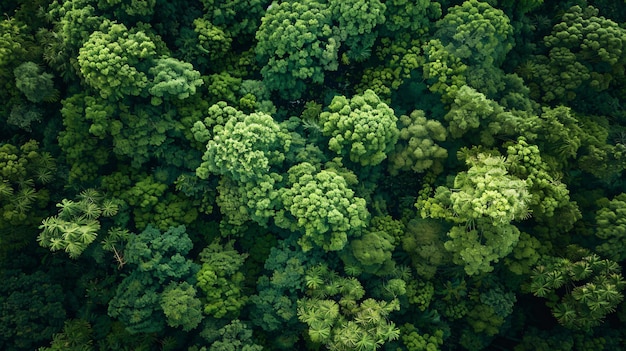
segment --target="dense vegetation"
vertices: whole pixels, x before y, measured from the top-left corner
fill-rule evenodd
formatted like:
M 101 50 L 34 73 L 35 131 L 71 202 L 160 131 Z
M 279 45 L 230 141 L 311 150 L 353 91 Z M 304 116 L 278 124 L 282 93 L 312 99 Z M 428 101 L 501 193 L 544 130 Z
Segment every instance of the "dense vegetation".
M 626 341 L 623 267 L 626 260 L 626 90 L 626 2 L 619 0 L 275 0 L 2 0 L 0 10 L 0 350 L 184 350 L 188 351 L 327 350 L 433 351 L 438 350 L 589 351 L 625 349 Z

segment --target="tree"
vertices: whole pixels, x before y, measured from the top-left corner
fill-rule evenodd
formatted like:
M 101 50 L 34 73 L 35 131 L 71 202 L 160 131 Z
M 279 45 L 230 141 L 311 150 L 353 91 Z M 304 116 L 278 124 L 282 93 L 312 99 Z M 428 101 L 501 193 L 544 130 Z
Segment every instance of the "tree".
M 100 26 L 99 30 L 92 33 L 79 51 L 78 62 L 81 74 L 86 83 L 97 91 L 102 98 L 118 100 L 127 95 L 137 96 L 146 94 L 144 90 L 149 84 L 147 75 L 137 66 L 148 60 L 153 59 L 156 55 L 156 46 L 148 36 L 142 31 L 131 31 L 123 24 L 119 24 L 109 21 L 105 21 Z
M 470 167 L 469 171 L 459 173 L 454 180 L 454 190 L 441 186 L 437 188 L 433 198 L 418 201 L 416 205 L 423 218 L 442 218 L 457 224 L 447 233 L 451 240 L 444 243 L 445 248 L 454 254 L 453 261 L 457 264 L 462 265 L 468 275 L 472 275 L 493 270 L 490 262 L 496 262 L 510 253 L 519 239 L 520 231 L 509 222 L 527 217 L 530 195 L 526 182 L 507 173 L 505 158 L 478 153 L 475 157 L 466 158 L 466 162 Z
M 187 282 L 177 283 L 172 281 L 164 290 L 160 297 L 160 305 L 164 313 L 167 320 L 167 324 L 172 327 L 181 327 L 185 332 L 193 329 L 199 325 L 203 318 L 201 301 L 195 297 L 196 293 L 196 289 Z
M 247 255 L 241 254 L 232 247 L 234 243 L 231 241 L 224 245 L 215 242 L 204 248 L 200 254 L 200 258 L 202 265 L 197 275 L 197 285 L 203 293 L 204 313 L 215 318 L 237 318 L 241 309 L 246 304 L 247 299 L 243 292 L 243 283 L 245 279 L 241 269 Z
M 366 227 L 369 215 L 364 199 L 354 196 L 354 191 L 348 187 L 344 178 L 340 175 L 330 170 L 319 170 L 309 163 L 305 162 L 289 168 L 288 175 L 289 187 L 280 189 L 280 196 L 283 208 L 276 214 L 275 224 L 280 227 L 298 231 L 303 234 L 299 242 L 305 252 L 311 250 L 315 245 L 326 251 L 339 251 L 346 245 L 350 236 L 358 237 L 362 228 Z
M 58 92 L 54 87 L 52 79 L 54 77 L 49 73 L 43 72 L 40 66 L 33 62 L 25 62 L 17 67 L 14 71 L 16 86 L 27 98 L 30 102 L 38 103 L 44 101 L 50 102 L 56 100 Z
M 8 143 L 0 144 L 0 262 L 4 261 L 7 255 L 26 246 L 36 237 L 37 227 L 43 217 L 50 198 L 49 185 L 55 178 L 56 162 L 48 152 L 43 151 L 35 140 L 31 140 L 19 146 Z
M 273 216 L 278 206 L 277 183 L 283 179 L 279 172 L 291 143 L 291 135 L 270 116 L 261 112 L 248 115 L 223 103 L 218 103 L 209 109 L 209 117 L 202 122 L 196 123 L 192 129 L 197 140 L 202 141 L 208 140 L 201 164 L 196 170 L 197 177 L 207 179 L 211 174 L 222 175 L 218 199 L 221 211 L 231 223 L 239 222 L 251 219 L 262 225 L 267 225 L 269 218 Z M 225 194 L 238 194 L 234 197 Z
M 570 329 L 587 331 L 596 326 L 600 325 L 607 314 L 614 312 L 617 306 L 623 299 L 623 291 L 626 286 L 626 282 L 621 275 L 621 267 L 616 262 L 606 259 L 602 259 L 597 255 L 579 247 L 571 246 L 566 251 L 567 255 L 563 258 L 547 257 L 533 271 L 530 284 L 530 291 L 536 296 L 546 298 L 548 306 L 559 323 Z M 560 289 L 567 286 L 566 290 Z
M 486 2 L 475 0 L 468 0 L 459 5 L 448 9 L 448 13 L 436 23 L 437 31 L 434 36 L 440 39 L 446 49 L 461 59 L 465 59 L 468 65 L 500 66 L 509 50 L 513 47 L 512 40 L 513 29 L 508 18 L 502 10 L 493 7 Z
M 165 96 L 174 96 L 179 99 L 184 99 L 196 93 L 196 88 L 204 83 L 200 78 L 200 73 L 194 70 L 190 63 L 183 62 L 171 57 L 165 57 L 155 60 L 155 66 L 150 68 L 148 72 L 153 76 L 151 85 L 148 89 L 149 93 L 154 96 L 152 103 L 158 105 L 161 99 Z
M 626 219 L 623 214 L 626 207 L 626 194 L 623 193 L 616 196 L 610 201 L 606 198 L 599 199 L 597 204 L 601 207 L 596 212 L 595 220 L 597 227 L 595 234 L 601 240 L 600 244 L 596 247 L 596 251 L 600 254 L 604 255 L 614 261 L 618 262 L 626 259 L 626 251 L 623 249 L 626 238 Z
M 395 146 L 394 150 L 390 153 L 388 169 L 392 175 L 396 175 L 401 171 L 406 171 L 411 170 L 415 172 L 420 173 L 430 170 L 434 172 L 439 173 L 443 171 L 443 161 L 447 158 L 448 154 L 446 149 L 436 144 L 436 141 L 442 142 L 446 140 L 447 132 L 439 121 L 426 119 L 422 110 L 415 110 L 408 115 L 402 115 L 399 119 L 398 124 L 400 128 L 399 133 L 399 141 Z
M 323 84 L 325 76 L 325 71 L 334 71 L 338 69 L 338 52 L 341 40 L 333 35 L 331 10 L 324 4 L 311 0 L 295 2 L 284 2 L 272 5 L 264 15 L 260 27 L 256 33 L 257 45 L 255 50 L 261 66 L 261 72 L 264 84 L 272 91 L 278 91 L 284 99 L 299 99 L 306 91 L 306 82 L 310 81 L 316 84 Z
M 388 341 L 398 339 L 400 334 L 394 323 L 386 320 L 390 313 L 399 308 L 398 300 L 386 301 L 378 301 L 371 298 L 363 299 L 365 292 L 359 281 L 354 278 L 343 278 L 323 265 L 319 265 L 309 269 L 305 278 L 309 297 L 298 300 L 298 319 L 309 326 L 308 335 L 313 343 L 327 345 L 328 349 L 339 350 L 352 350 L 373 351 Z
M 79 194 L 78 201 L 64 199 L 56 206 L 60 208 L 58 215 L 49 217 L 43 220 L 39 228 L 42 230 L 37 239 L 40 246 L 48 248 L 52 251 L 64 250 L 70 258 L 77 259 L 83 252 L 98 236 L 102 226 L 99 220 L 100 217 L 111 217 L 117 214 L 118 210 L 117 204 L 113 201 L 105 198 L 97 191 L 93 189 L 88 189 Z
M 124 252 L 124 259 L 132 269 L 129 275 L 121 282 L 108 306 L 108 315 L 124 323 L 126 330 L 132 334 L 139 333 L 150 333 L 162 331 L 166 323 L 172 326 L 179 326 L 186 330 L 195 328 L 201 321 L 200 301 L 195 296 L 196 291 L 193 286 L 199 266 L 184 256 L 191 250 L 193 245 L 186 232 L 184 226 L 173 227 L 163 233 L 153 227 L 149 226 L 138 235 L 130 236 Z M 181 313 L 181 307 L 183 303 L 187 310 L 185 314 Z
M 331 137 L 328 144 L 330 149 L 338 154 L 349 157 L 350 161 L 366 166 L 373 166 L 382 162 L 393 148 L 398 138 L 397 118 L 392 110 L 371 90 L 368 90 L 361 95 L 357 95 L 350 99 L 340 96 L 334 97 L 327 111 L 321 113 L 319 118 L 324 135 Z
M 26 274 L 20 271 L 4 270 L 0 272 L 3 283 L 0 287 L 0 303 L 3 307 L 0 311 L 0 347 L 8 351 L 31 350 L 43 341 L 50 339 L 53 334 L 61 330 L 66 314 L 64 306 L 65 295 L 61 286 L 57 283 L 53 282 L 52 278 L 42 271 L 38 271 L 32 274 Z

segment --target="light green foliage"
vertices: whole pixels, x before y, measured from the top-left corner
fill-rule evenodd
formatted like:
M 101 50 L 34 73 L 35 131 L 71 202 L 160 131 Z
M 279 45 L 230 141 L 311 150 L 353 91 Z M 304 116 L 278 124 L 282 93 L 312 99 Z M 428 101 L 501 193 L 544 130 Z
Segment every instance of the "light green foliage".
M 243 293 L 242 289 L 245 278 L 241 270 L 243 264 L 248 254 L 241 254 L 232 247 L 234 243 L 231 241 L 224 245 L 214 242 L 202 250 L 200 254 L 200 259 L 202 263 L 202 267 L 197 274 L 197 286 L 203 293 L 203 305 L 204 313 L 215 318 L 222 318 L 227 317 L 231 319 L 238 316 L 239 312 L 247 301 L 247 297 Z
M 357 92 L 362 93 L 369 89 L 373 90 L 383 101 L 389 102 L 393 91 L 397 91 L 403 83 L 409 79 L 414 71 L 424 63 L 424 58 L 421 54 L 421 50 L 422 42 L 408 34 L 396 34 L 393 38 L 385 37 L 379 39 L 381 44 L 374 47 L 374 55 L 383 66 L 371 67 L 367 67 L 363 70 L 363 74 L 360 82 L 356 87 Z
M 199 71 L 194 70 L 190 63 L 183 62 L 171 57 L 163 57 L 155 61 L 155 65 L 149 69 L 149 73 L 153 76 L 152 83 L 148 90 L 150 94 L 158 98 L 171 95 L 180 99 L 184 99 L 196 93 L 196 88 L 203 84 Z M 160 101 L 160 98 L 155 101 Z
M 100 217 L 111 217 L 118 213 L 118 207 L 115 202 L 105 198 L 97 191 L 93 189 L 88 189 L 78 194 L 77 201 L 65 199 L 56 205 L 59 209 L 58 215 L 52 216 L 44 219 L 39 227 L 42 230 L 37 239 L 40 246 L 45 247 L 53 251 L 65 251 L 70 258 L 77 259 L 83 252 L 97 237 L 100 233 L 101 228 Z
M 478 144 L 486 146 L 493 146 L 496 142 L 496 137 L 502 135 L 515 135 L 519 118 L 511 112 L 505 111 L 503 107 L 468 85 L 462 85 L 455 93 L 449 110 L 444 117 L 449 123 L 448 128 L 452 137 L 456 138 L 465 137 L 471 139 L 473 144 Z
M 443 102 L 449 103 L 453 101 L 459 88 L 467 84 L 466 79 L 464 74 L 468 67 L 460 60 L 462 59 L 445 49 L 441 41 L 437 39 L 433 39 L 424 44 L 424 51 L 425 61 L 423 69 L 423 76 L 428 84 L 430 91 L 441 94 Z
M 485 95 L 464 84 L 458 91 L 445 118 L 449 123 L 450 134 L 455 138 L 459 138 L 467 132 L 473 129 L 477 129 L 480 125 L 481 120 L 486 119 L 495 112 L 493 103 L 485 97 Z
M 316 84 L 323 84 L 325 75 L 323 71 L 334 71 L 338 69 L 338 52 L 341 40 L 333 35 L 331 10 L 324 4 L 311 0 L 304 1 L 275 3 L 268 9 L 256 34 L 257 43 L 256 50 L 257 57 L 262 67 L 261 72 L 264 83 L 268 89 L 279 92 L 284 99 L 298 99 L 304 94 L 307 88 L 307 82 L 311 81 Z
M 433 283 L 430 281 L 426 281 L 418 279 L 411 279 L 406 287 L 406 294 L 408 298 L 409 303 L 416 306 L 420 311 L 425 311 L 430 305 L 433 301 L 435 296 L 435 291 Z
M 330 170 L 324 170 L 318 171 L 315 166 L 305 162 L 290 168 L 288 180 L 290 187 L 281 189 L 280 194 L 284 209 L 276 214 L 275 220 L 277 226 L 304 233 L 299 242 L 305 252 L 311 250 L 315 245 L 326 251 L 339 251 L 346 245 L 349 237 L 360 235 L 360 231 L 367 225 L 369 215 L 364 199 L 354 196 L 354 191 L 347 186 L 346 181 L 342 176 Z
M 442 330 L 435 330 L 432 335 L 427 333 L 421 334 L 419 330 L 413 325 L 407 323 L 401 327 L 401 339 L 408 351 L 439 351 L 444 341 L 444 334 Z
M 210 61 L 216 61 L 223 57 L 227 54 L 231 47 L 232 38 L 229 33 L 223 31 L 220 27 L 216 26 L 205 18 L 199 18 L 194 20 L 193 24 L 194 30 L 197 33 L 198 41 L 196 48 L 204 54 L 208 55 Z
M 87 84 L 96 89 L 102 98 L 121 99 L 126 95 L 142 95 L 149 82 L 145 73 L 137 69 L 137 65 L 153 58 L 156 54 L 156 46 L 148 36 L 142 31 L 131 32 L 124 24 L 119 24 L 106 21 L 100 26 L 99 30 L 92 33 L 79 51 L 78 62 L 81 74 Z
M 26 47 L 23 47 L 26 37 L 23 33 L 27 26 L 24 24 L 19 22 L 13 18 L 3 18 L 0 22 L 0 68 L 3 68 L 7 66 L 17 58 L 22 56 L 25 52 Z
M 209 110 L 209 117 L 205 118 L 204 125 L 196 123 L 192 129 L 196 140 L 201 141 L 212 135 L 206 144 L 206 151 L 202 157 L 203 161 L 196 171 L 199 178 L 206 179 L 212 174 L 222 175 L 217 201 L 221 210 L 231 224 L 240 224 L 247 219 L 251 219 L 262 225 L 267 225 L 267 221 L 273 214 L 278 205 L 278 195 L 275 185 L 282 180 L 282 176 L 276 172 L 285 159 L 285 153 L 290 150 L 291 136 L 272 117 L 264 113 L 254 113 L 247 115 L 223 103 L 212 106 Z
M 305 279 L 309 298 L 298 299 L 298 319 L 307 324 L 309 338 L 316 344 L 324 344 L 331 350 L 375 350 L 388 341 L 399 339 L 400 332 L 393 322 L 387 319 L 390 313 L 399 309 L 399 302 L 395 299 L 391 301 L 379 301 L 371 298 L 363 299 L 365 292 L 359 281 L 354 278 L 345 278 L 330 270 L 325 266 L 321 265 L 310 268 L 307 272 Z
M 615 311 L 617 306 L 623 299 L 623 291 L 626 286 L 626 282 L 621 275 L 621 267 L 614 261 L 603 259 L 585 249 L 574 247 L 568 247 L 567 254 L 565 258 L 545 258 L 543 264 L 538 265 L 533 271 L 529 289 L 535 296 L 547 298 L 546 303 L 559 323 L 567 328 L 577 330 L 588 330 L 601 324 L 606 315 Z M 568 289 L 560 289 L 567 285 Z
M 333 20 L 336 25 L 333 29 L 339 39 L 347 48 L 346 54 L 349 59 L 359 62 L 364 61 L 370 57 L 372 47 L 377 37 L 376 27 L 385 22 L 385 14 L 386 6 L 378 0 L 370 0 L 365 3 L 360 0 L 330 0 L 328 3 Z
M 327 111 L 321 113 L 319 118 L 325 136 L 330 136 L 329 149 L 341 155 L 348 156 L 351 161 L 366 166 L 373 166 L 382 162 L 393 148 L 398 138 L 399 131 L 396 123 L 398 119 L 391 108 L 386 104 L 371 90 L 367 90 L 361 95 L 357 95 L 349 99 L 343 96 L 334 97 Z
M 232 75 L 226 71 L 222 72 L 203 77 L 208 90 L 214 98 L 211 102 L 218 103 L 224 101 L 230 104 L 234 104 L 238 102 L 237 95 L 243 79 Z
M 506 161 L 503 157 L 490 156 L 483 154 L 479 154 L 474 158 L 469 158 L 465 161 L 470 167 L 468 171 L 459 173 L 454 179 L 454 190 L 450 196 L 450 200 L 452 205 L 451 209 L 459 218 L 459 222 L 485 221 L 493 225 L 505 224 L 517 219 L 522 219 L 526 217 L 530 198 L 528 188 L 525 182 L 509 174 L 506 168 Z
M 407 171 L 411 170 L 417 173 L 421 173 L 430 170 L 436 173 L 441 173 L 443 170 L 443 161 L 447 158 L 448 154 L 446 149 L 436 144 L 435 141 L 444 142 L 448 133 L 439 121 L 427 119 L 422 110 L 415 110 L 408 115 L 401 115 L 398 121 L 399 133 L 399 141 L 389 156 L 389 161 L 388 170 L 391 175 L 396 175 L 401 171 Z
M 35 63 L 31 62 L 25 62 L 14 69 L 14 71 L 16 86 L 26 97 L 30 101 L 36 103 L 47 101 L 47 102 L 56 100 L 58 93 L 53 85 L 52 74 L 44 72 L 42 74 L 42 68 Z
M 1 281 L 0 288 L 0 342 L 0 348 L 7 351 L 13 351 L 32 350 L 40 343 L 51 338 L 53 334 L 61 329 L 66 315 L 63 301 L 64 295 L 62 286 L 55 282 L 41 270 L 31 274 L 26 274 L 20 271 L 4 270 L 0 274 Z
M 449 8 L 447 14 L 436 23 L 437 31 L 435 35 L 449 51 L 457 57 L 465 60 L 467 64 L 488 66 L 499 65 L 503 62 L 505 56 L 513 46 L 512 41 L 513 28 L 507 16 L 499 9 L 494 8 L 486 2 L 475 0 L 467 0 L 461 5 Z
M 407 0 L 392 0 L 390 1 L 385 1 L 386 10 L 385 15 L 386 20 L 383 26 L 385 32 L 394 35 L 400 32 L 405 32 L 420 35 L 427 33 L 431 24 L 430 20 L 438 19 L 442 13 L 441 3 L 428 0 L 409 1 Z
M 549 221 L 553 219 L 558 223 L 553 223 L 550 227 L 564 232 L 570 229 L 581 216 L 576 204 L 570 201 L 568 188 L 555 177 L 551 175 L 551 171 L 547 164 L 542 160 L 538 147 L 534 145 L 529 145 L 523 137 L 519 137 L 516 143 L 507 143 L 507 169 L 515 176 L 525 180 L 530 196 L 530 200 L 527 205 L 535 218 L 542 221 Z
M 172 327 L 181 327 L 185 332 L 193 329 L 201 322 L 203 317 L 202 312 L 202 306 L 201 301 L 195 298 L 196 290 L 193 286 L 186 282 L 179 283 L 171 282 L 164 290 L 160 297 L 160 304 L 167 319 L 168 325 Z
M 123 255 L 124 259 L 132 269 L 116 289 L 115 295 L 108 305 L 108 315 L 121 321 L 129 333 L 151 333 L 163 330 L 166 320 L 170 325 L 181 326 L 185 329 L 194 328 L 200 321 L 199 311 L 200 303 L 193 295 L 194 289 L 192 285 L 199 266 L 184 257 L 192 249 L 192 243 L 187 234 L 184 226 L 174 227 L 163 233 L 149 225 L 144 231 L 137 235 L 130 236 Z M 171 308 L 180 303 L 181 299 L 186 300 L 185 304 L 190 308 L 187 315 L 180 318 Z M 168 290 L 168 294 L 163 294 L 171 283 L 175 283 L 169 289 L 185 291 L 186 297 L 176 296 L 176 300 L 171 300 L 166 297 L 173 292 Z M 185 282 L 190 285 L 181 284 Z
M 455 226 L 448 233 L 450 240 L 444 243 L 444 247 L 449 251 L 453 253 L 453 262 L 464 267 L 465 271 L 468 275 L 474 275 L 487 272 L 491 272 L 494 268 L 490 263 L 496 263 L 502 258 L 508 255 L 514 248 L 518 241 L 520 233 L 518 229 L 512 224 L 503 224 L 496 226 L 487 224 L 475 229 L 468 229 L 462 226 Z
M 289 136 L 281 130 L 280 126 L 268 115 L 264 113 L 254 113 L 247 115 L 229 109 L 228 113 L 233 113 L 223 126 L 219 125 L 214 128 L 212 139 L 208 141 L 206 151 L 203 157 L 203 162 L 196 172 L 200 178 L 207 178 L 210 173 L 225 175 L 236 181 L 243 183 L 252 182 L 259 179 L 263 179 L 272 166 L 279 165 L 284 159 L 284 154 L 289 148 Z
M 461 172 L 454 178 L 454 190 L 443 187 L 437 188 L 434 197 L 427 200 L 419 200 L 416 205 L 423 218 L 442 218 L 459 224 L 447 232 L 450 239 L 443 246 L 454 254 L 453 260 L 456 264 L 463 265 L 467 274 L 471 275 L 492 270 L 491 262 L 496 262 L 511 252 L 518 240 L 520 232 L 516 227 L 510 224 L 511 221 L 525 218 L 528 213 L 528 207 L 531 199 L 528 187 L 525 181 L 508 174 L 504 158 L 480 153 L 465 160 L 471 168 L 466 172 Z
M 598 253 L 608 257 L 613 260 L 618 262 L 626 259 L 626 250 L 623 249 L 626 247 L 626 194 L 623 193 L 616 196 L 611 200 L 604 198 L 598 201 L 600 208 L 596 213 L 595 219 L 597 227 L 595 235 L 603 241 L 595 248 Z
M 505 257 L 504 262 L 510 271 L 518 275 L 526 275 L 530 273 L 532 269 L 539 260 L 544 251 L 547 251 L 546 244 L 542 250 L 542 243 L 536 238 L 525 232 L 520 232 L 519 241 L 509 256 Z

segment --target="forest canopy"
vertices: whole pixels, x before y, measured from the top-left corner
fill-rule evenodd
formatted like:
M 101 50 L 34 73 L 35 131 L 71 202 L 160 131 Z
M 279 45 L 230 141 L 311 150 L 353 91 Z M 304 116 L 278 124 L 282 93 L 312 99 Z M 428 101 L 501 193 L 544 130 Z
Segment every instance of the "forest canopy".
M 185 351 L 268 350 L 423 351 L 467 350 L 614 351 L 626 346 L 626 306 L 624 302 L 626 246 L 626 0 L 592 0 L 2 0 L 0 8 L 0 254 L 0 349 L 10 351 L 181 350 Z

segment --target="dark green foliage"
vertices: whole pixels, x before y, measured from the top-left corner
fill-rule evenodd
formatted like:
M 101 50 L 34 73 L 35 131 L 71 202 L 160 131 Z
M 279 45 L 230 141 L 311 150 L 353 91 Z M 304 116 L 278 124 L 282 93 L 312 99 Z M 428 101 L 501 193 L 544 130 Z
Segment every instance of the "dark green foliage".
M 27 246 L 36 237 L 37 227 L 46 213 L 42 210 L 48 205 L 50 194 L 46 187 L 55 179 L 56 163 L 50 154 L 41 150 L 38 143 L 34 140 L 30 140 L 19 147 L 8 143 L 0 145 L 0 263 L 4 260 L 9 253 Z
M 624 349 L 626 313 L 622 267 L 625 261 L 626 169 L 626 2 L 619 0 L 283 0 L 0 0 L 0 310 L 0 350 L 204 351 L 315 350 L 375 351 L 500 350 L 611 351 Z
M 66 314 L 64 307 L 64 297 L 63 288 L 50 277 L 41 271 L 31 274 L 26 274 L 22 272 L 6 270 L 1 272 L 2 284 L 0 284 L 0 335 L 0 348 L 8 351 L 31 350 L 52 338 L 53 334 L 62 329 Z
M 94 350 L 92 336 L 93 332 L 92 327 L 88 321 L 80 319 L 75 319 L 71 320 L 68 320 L 64 323 L 63 332 L 55 334 L 54 333 L 50 347 L 39 348 L 38 351 L 90 351 Z
M 578 330 L 588 330 L 600 324 L 607 314 L 615 311 L 616 307 L 623 299 L 623 291 L 626 283 L 621 274 L 621 268 L 616 262 L 606 259 L 602 259 L 595 254 L 591 254 L 586 250 L 574 247 L 568 247 L 569 255 L 564 258 L 545 259 L 546 263 L 538 266 L 533 271 L 530 289 L 535 296 L 546 298 L 554 316 L 560 324 L 568 328 Z M 567 285 L 571 288 L 563 292 L 561 288 Z
M 26 97 L 30 101 L 36 103 L 44 101 L 51 101 L 55 100 L 58 93 L 54 88 L 52 79 L 53 77 L 50 73 L 41 72 L 41 67 L 32 62 L 26 62 L 15 68 L 14 73 L 16 82 L 16 86 Z
M 131 272 L 121 283 L 118 287 L 115 295 L 109 303 L 108 312 L 109 316 L 119 319 L 124 324 L 127 331 L 133 334 L 138 333 L 151 333 L 163 331 L 165 324 L 176 327 L 180 326 L 185 330 L 190 330 L 197 326 L 201 320 L 200 301 L 195 298 L 196 291 L 193 285 L 199 266 L 184 257 L 192 249 L 192 243 L 185 231 L 185 226 L 174 227 L 163 233 L 150 226 L 140 234 L 130 236 L 123 255 L 123 259 L 131 268 Z M 175 305 L 184 304 L 186 310 L 184 314 Z

